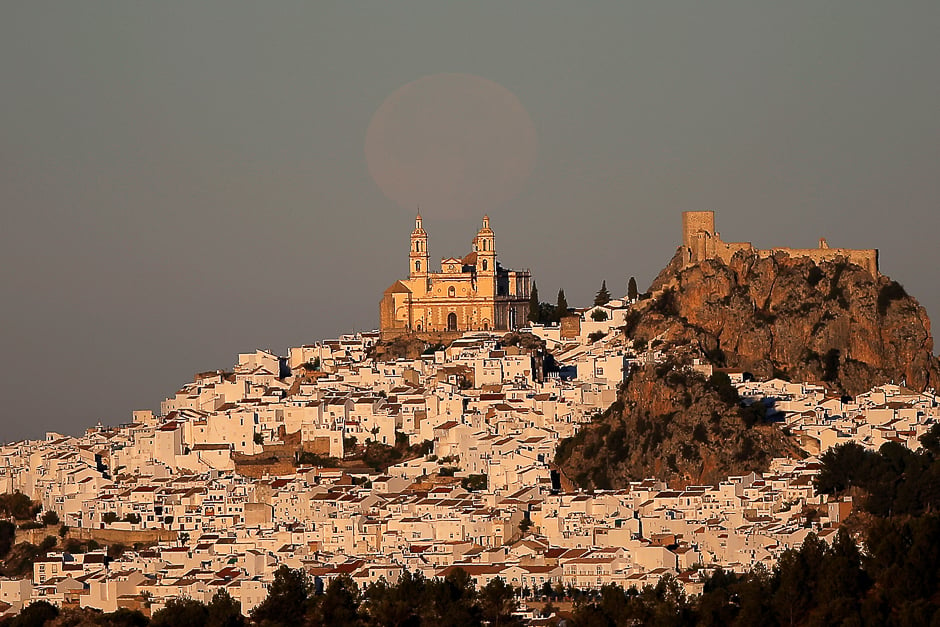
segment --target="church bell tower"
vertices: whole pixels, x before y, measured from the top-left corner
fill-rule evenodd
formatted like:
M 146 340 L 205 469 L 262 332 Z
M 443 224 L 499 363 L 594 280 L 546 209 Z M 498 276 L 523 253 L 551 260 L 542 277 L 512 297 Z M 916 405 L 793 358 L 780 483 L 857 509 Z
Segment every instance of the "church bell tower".
M 496 261 L 495 236 L 489 222 L 489 218 L 485 214 L 481 227 L 473 241 L 473 249 L 476 254 L 476 263 L 477 285 L 478 294 L 491 297 L 496 295 Z
M 428 243 L 428 235 L 422 225 L 422 219 L 420 213 L 416 215 L 415 228 L 411 234 L 409 260 L 410 264 L 409 279 L 426 279 L 429 271 L 428 264 L 429 260 Z

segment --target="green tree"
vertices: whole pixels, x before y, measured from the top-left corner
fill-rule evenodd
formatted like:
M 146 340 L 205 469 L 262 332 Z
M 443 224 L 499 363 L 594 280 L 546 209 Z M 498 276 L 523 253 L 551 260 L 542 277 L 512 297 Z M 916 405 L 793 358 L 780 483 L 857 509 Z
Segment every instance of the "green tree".
M 539 301 L 538 289 L 534 280 L 532 284 L 532 289 L 530 293 L 529 308 L 528 319 L 530 322 L 537 323 L 541 323 L 541 305 Z
M 48 621 L 55 619 L 59 615 L 59 611 L 55 606 L 48 602 L 44 601 L 36 601 L 28 606 L 9 623 L 10 627 L 42 627 Z
M 606 280 L 604 280 L 601 287 L 598 291 L 595 296 L 594 303 L 595 306 L 607 304 L 611 300 L 611 296 L 609 291 L 606 286 Z
M 501 577 L 496 577 L 480 590 L 479 601 L 483 619 L 495 627 L 514 625 L 520 624 L 512 616 L 518 607 L 512 586 L 506 584 Z
M 414 574 L 405 570 L 396 585 L 392 586 L 382 579 L 368 587 L 364 596 L 363 609 L 371 624 L 397 627 L 416 626 L 421 624 L 421 614 L 427 599 L 427 580 L 419 573 Z
M 50 510 L 43 513 L 42 520 L 43 524 L 47 526 L 51 525 L 55 525 L 59 523 L 59 517 L 55 511 Z
M 567 316 L 569 307 L 565 295 L 564 290 L 560 288 L 557 297 L 555 312 L 555 321 L 559 321 L 563 317 Z
M 243 627 L 245 623 L 245 619 L 241 612 L 241 606 L 240 602 L 230 596 L 226 590 L 220 589 L 213 597 L 208 606 L 207 627 Z
M 289 626 L 302 624 L 308 608 L 308 602 L 312 589 L 312 585 L 306 573 L 301 569 L 292 569 L 283 565 L 277 569 L 266 599 L 252 610 L 251 617 L 254 622 L 280 626 Z
M 5 520 L 0 522 L 0 558 L 1 558 L 7 555 L 13 545 L 15 539 L 16 527 L 14 523 Z
M 638 295 L 638 290 L 636 281 L 635 277 L 631 276 L 629 280 L 627 294 L 629 300 L 633 301 L 637 299 Z
M 0 512 L 9 516 L 17 520 L 29 520 L 34 519 L 35 515 L 41 510 L 41 505 L 35 503 L 24 494 L 19 492 L 0 494 Z
M 333 579 L 328 586 L 322 597 L 318 599 L 315 614 L 315 624 L 327 627 L 352 627 L 363 624 L 358 615 L 360 603 L 360 595 L 356 583 L 346 574 Z M 293 625 L 297 623 L 285 623 Z
M 114 612 L 102 614 L 96 617 L 95 624 L 101 627 L 145 627 L 150 624 L 150 620 L 139 611 L 126 608 L 120 608 Z M 66 624 L 72 625 L 74 624 L 81 625 L 87 624 L 83 622 L 79 623 L 70 622 Z
M 208 616 L 208 609 L 206 605 L 196 600 L 187 598 L 175 598 L 168 601 L 165 607 L 153 614 L 151 621 L 151 627 L 206 627 Z
M 444 579 L 436 578 L 427 583 L 427 601 L 422 614 L 422 623 L 439 627 L 459 627 L 480 625 L 481 621 L 480 609 L 476 602 L 477 595 L 473 579 L 460 567 L 453 569 Z

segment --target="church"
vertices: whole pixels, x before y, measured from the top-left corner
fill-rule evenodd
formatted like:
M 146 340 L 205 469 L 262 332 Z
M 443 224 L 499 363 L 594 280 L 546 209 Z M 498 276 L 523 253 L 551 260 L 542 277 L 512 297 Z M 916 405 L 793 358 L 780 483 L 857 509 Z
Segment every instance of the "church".
M 442 259 L 440 272 L 430 272 L 428 238 L 419 213 L 410 240 L 409 277 L 398 281 L 385 290 L 380 305 L 380 329 L 383 340 L 407 333 L 458 333 L 477 330 L 511 330 L 527 325 L 530 276 L 529 270 L 516 271 L 503 268 L 497 260 L 494 232 L 491 228 L 488 216 L 483 217 L 482 226 L 472 241 L 471 252 L 462 258 L 454 257 Z

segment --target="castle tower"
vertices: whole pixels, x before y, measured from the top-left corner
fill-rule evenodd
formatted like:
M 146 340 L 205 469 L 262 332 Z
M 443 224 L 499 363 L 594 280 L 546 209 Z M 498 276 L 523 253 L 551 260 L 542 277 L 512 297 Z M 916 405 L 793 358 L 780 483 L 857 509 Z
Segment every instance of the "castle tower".
M 409 279 L 427 279 L 429 270 L 428 234 L 423 227 L 420 213 L 416 215 L 415 226 L 410 238 L 409 269 Z
M 685 256 L 684 264 L 696 263 L 715 256 L 717 234 L 715 230 L 715 222 L 714 211 L 687 211 L 682 213 L 683 233 L 683 244 Z
M 687 211 L 682 213 L 683 233 L 683 245 L 687 248 L 692 248 L 697 234 L 701 232 L 707 233 L 710 237 L 715 235 L 715 220 L 714 211 Z

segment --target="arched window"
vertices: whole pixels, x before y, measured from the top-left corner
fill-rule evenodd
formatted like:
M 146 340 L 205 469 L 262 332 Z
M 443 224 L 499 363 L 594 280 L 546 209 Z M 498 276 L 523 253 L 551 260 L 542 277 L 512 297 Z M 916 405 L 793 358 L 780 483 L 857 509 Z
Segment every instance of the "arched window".
M 448 296 L 450 297 L 454 297 L 456 292 L 454 287 L 452 286 L 451 285 L 448 289 Z
M 415 270 L 416 272 L 420 272 L 421 264 L 421 262 L 419 261 L 415 261 Z
M 482 242 L 482 245 L 483 251 L 487 251 L 488 249 L 488 240 L 484 239 Z
M 482 262 L 482 270 L 486 271 L 488 268 L 488 263 L 486 259 L 483 259 Z

